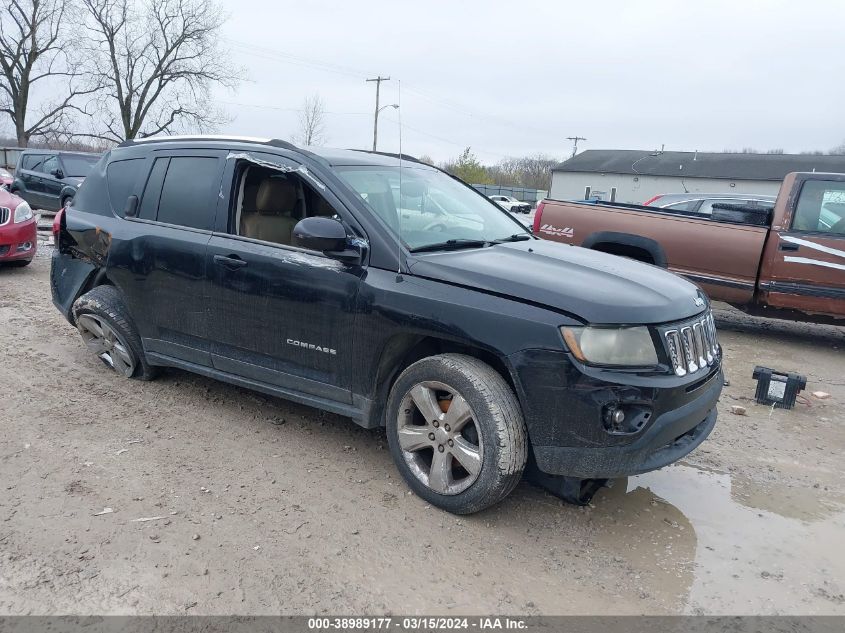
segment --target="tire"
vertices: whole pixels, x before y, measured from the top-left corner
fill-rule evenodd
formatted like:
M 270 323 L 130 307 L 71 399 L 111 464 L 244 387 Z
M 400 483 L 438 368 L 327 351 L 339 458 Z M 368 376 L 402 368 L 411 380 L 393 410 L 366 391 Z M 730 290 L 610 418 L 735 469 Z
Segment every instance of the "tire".
M 61 201 L 60 209 L 58 210 L 65 209 L 69 206 L 73 199 L 73 196 L 65 196 Z
M 123 377 L 147 381 L 153 379 L 157 374 L 157 368 L 151 366 L 147 363 L 139 335 L 129 315 L 121 294 L 114 286 L 102 285 L 95 288 L 78 298 L 73 306 L 74 321 L 88 348 L 108 367 Z
M 518 400 L 501 375 L 488 365 L 473 357 L 457 354 L 443 354 L 422 359 L 403 370 L 391 389 L 386 410 L 386 430 L 391 454 L 402 476 L 416 494 L 429 503 L 454 514 L 470 514 L 496 504 L 507 496 L 520 481 L 527 459 L 527 434 Z

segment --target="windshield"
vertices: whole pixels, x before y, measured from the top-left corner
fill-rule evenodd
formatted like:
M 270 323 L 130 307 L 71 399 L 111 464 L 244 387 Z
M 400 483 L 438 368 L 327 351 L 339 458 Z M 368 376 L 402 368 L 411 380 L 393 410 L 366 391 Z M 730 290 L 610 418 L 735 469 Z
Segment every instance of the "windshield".
M 506 241 L 518 234 L 518 239 L 530 239 L 530 233 L 526 227 L 511 217 L 492 201 L 445 174 L 436 170 L 402 165 L 401 192 L 399 167 L 379 166 L 340 166 L 335 169 L 344 181 L 353 188 L 370 207 L 403 242 L 411 250 L 432 250 L 441 244 L 443 248 L 480 246 L 497 241 Z
M 74 177 L 86 177 L 93 166 L 99 161 L 100 157 L 98 156 L 63 155 L 61 159 L 64 170 L 64 175 Z

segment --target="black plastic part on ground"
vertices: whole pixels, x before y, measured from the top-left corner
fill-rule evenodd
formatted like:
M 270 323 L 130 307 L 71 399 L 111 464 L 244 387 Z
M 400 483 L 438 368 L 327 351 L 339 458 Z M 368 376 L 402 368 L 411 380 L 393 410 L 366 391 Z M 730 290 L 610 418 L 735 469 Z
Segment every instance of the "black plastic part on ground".
M 589 504 L 595 494 L 607 483 L 608 479 L 584 479 L 548 474 L 540 471 L 529 450 L 529 460 L 524 475 L 526 481 L 542 488 L 567 502 L 575 505 L 584 506 Z

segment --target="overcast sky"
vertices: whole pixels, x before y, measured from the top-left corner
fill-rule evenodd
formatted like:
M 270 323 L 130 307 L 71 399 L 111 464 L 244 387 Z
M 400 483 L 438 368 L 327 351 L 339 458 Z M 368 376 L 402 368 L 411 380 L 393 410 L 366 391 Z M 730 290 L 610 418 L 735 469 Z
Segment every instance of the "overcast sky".
M 224 5 L 231 15 L 223 31 L 223 44 L 249 77 L 234 94 L 220 90 L 215 93 L 232 118 L 223 132 L 289 138 L 297 129 L 297 111 L 306 95 L 319 93 L 326 104 L 328 146 L 365 148 L 371 146 L 375 86 L 363 80 L 380 74 L 393 80 L 382 84 L 382 104 L 398 103 L 400 83 L 404 152 L 447 160 L 469 145 L 483 161 L 541 152 L 564 158 L 572 150 L 568 135 L 588 137 L 578 149 L 618 148 L 716 151 L 752 147 L 762 151 L 778 147 L 790 152 L 832 148 L 845 140 L 845 1 L 826 1 L 623 1 L 595 0 L 588 2 L 487 0 L 483 2 L 379 0 L 240 0 Z M 398 112 L 391 109 L 382 112 L 379 129 L 379 150 L 398 151 Z

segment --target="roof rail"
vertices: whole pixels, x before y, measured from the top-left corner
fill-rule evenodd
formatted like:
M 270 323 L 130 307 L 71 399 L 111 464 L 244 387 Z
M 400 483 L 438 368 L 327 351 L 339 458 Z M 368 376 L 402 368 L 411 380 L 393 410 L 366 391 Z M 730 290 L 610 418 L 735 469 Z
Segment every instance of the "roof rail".
M 119 144 L 118 147 L 123 147 L 152 142 L 185 141 L 225 141 L 253 143 L 288 149 L 297 149 L 295 145 L 280 139 L 230 135 L 159 135 L 126 140 Z
M 359 152 L 379 155 L 386 156 L 399 159 L 417 163 L 422 164 L 428 164 L 424 163 L 415 157 L 405 154 L 392 153 L 388 152 L 359 149 L 352 148 L 351 151 L 355 151 Z

